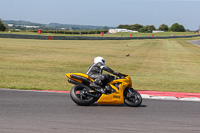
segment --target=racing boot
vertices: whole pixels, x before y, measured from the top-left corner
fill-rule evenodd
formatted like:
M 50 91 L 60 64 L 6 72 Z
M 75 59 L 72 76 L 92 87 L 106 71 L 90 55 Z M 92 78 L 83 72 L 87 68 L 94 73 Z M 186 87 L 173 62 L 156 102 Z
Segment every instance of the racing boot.
M 106 93 L 110 93 L 117 92 L 113 89 L 112 88 L 110 85 L 106 85 L 105 88 Z
M 92 82 L 92 84 L 91 82 L 89 86 L 93 88 L 97 91 L 101 93 L 106 94 L 106 90 L 100 86 L 98 85 L 94 82 Z

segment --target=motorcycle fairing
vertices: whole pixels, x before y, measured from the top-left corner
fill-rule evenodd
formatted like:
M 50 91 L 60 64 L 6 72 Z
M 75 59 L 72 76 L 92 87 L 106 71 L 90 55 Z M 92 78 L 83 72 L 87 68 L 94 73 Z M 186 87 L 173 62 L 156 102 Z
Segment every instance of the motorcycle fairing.
M 128 87 L 132 87 L 132 83 L 130 79 L 130 76 L 127 75 L 124 79 L 118 79 L 114 80 L 109 83 L 108 84 L 115 90 L 117 91 L 108 95 L 104 94 L 102 94 L 102 96 L 98 99 L 97 103 L 100 104 L 113 104 L 115 105 L 124 104 L 124 98 L 123 94 L 125 93 L 123 93 L 125 88 Z M 112 85 L 118 83 L 122 83 L 119 85 L 119 89 L 114 86 L 115 85 Z
M 123 104 L 124 103 L 123 92 L 123 90 L 119 90 L 122 91 L 121 93 L 119 92 L 115 92 L 111 94 L 107 95 L 106 94 L 102 94 L 100 98 L 98 99 L 97 103 L 100 104 L 115 104 L 113 105 Z

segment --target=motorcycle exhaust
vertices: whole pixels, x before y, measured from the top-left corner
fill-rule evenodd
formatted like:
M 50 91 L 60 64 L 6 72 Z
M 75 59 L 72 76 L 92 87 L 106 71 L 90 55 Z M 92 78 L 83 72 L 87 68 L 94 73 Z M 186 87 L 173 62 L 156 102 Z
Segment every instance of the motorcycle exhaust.
M 77 84 L 79 84 L 79 82 L 71 79 L 68 79 L 68 82 L 76 85 Z

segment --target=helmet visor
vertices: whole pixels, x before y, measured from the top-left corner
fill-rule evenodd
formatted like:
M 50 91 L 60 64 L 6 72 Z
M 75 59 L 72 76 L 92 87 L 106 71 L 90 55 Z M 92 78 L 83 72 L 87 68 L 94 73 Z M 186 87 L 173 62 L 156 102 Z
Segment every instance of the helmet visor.
M 105 60 L 103 59 L 102 58 L 102 63 L 106 64 L 105 63 Z

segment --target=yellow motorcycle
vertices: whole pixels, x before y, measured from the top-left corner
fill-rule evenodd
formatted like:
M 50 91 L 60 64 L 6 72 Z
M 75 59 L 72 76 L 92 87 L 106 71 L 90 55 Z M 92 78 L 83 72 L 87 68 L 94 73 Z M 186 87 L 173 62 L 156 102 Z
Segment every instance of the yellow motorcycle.
M 71 88 L 70 95 L 72 100 L 77 104 L 83 106 L 88 106 L 96 102 L 98 104 L 121 105 L 119 104 L 126 104 L 126 105 L 134 107 L 140 106 L 142 102 L 142 98 L 140 94 L 135 90 L 132 88 L 132 84 L 130 76 L 122 73 L 120 77 L 116 77 L 112 76 L 114 78 L 105 85 L 105 87 L 108 90 L 106 94 L 101 93 L 101 92 L 94 88 L 90 87 L 90 84 L 95 81 L 88 76 L 88 75 L 80 73 L 69 73 L 65 75 L 69 78 L 68 81 L 70 83 L 75 84 L 75 86 Z

